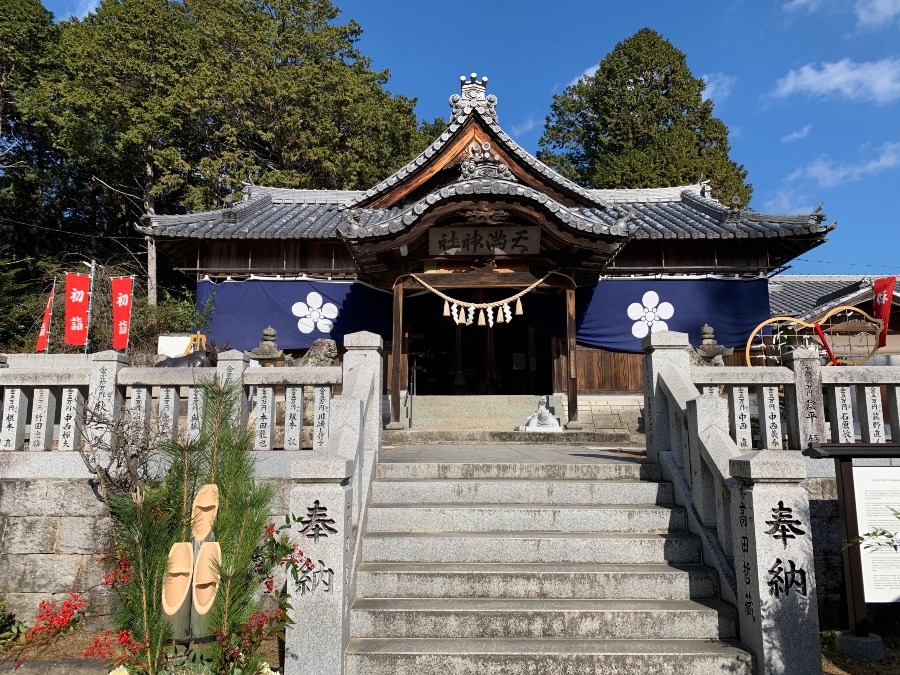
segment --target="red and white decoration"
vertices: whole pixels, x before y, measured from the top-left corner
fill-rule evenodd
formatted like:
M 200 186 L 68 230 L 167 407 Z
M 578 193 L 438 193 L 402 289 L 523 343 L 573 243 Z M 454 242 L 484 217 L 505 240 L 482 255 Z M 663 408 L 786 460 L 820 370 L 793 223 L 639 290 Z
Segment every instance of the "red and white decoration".
M 65 284 L 65 343 L 77 346 L 84 346 L 87 342 L 89 316 L 91 275 L 75 273 L 67 273 Z
M 112 293 L 112 349 L 127 349 L 129 339 L 132 303 L 133 297 L 133 277 L 114 277 L 110 278 Z
M 48 350 L 50 329 L 51 325 L 53 303 L 55 292 L 55 284 L 50 293 L 45 309 L 35 350 L 38 352 Z
M 880 334 L 878 346 L 882 347 L 886 346 L 886 342 L 891 308 L 895 285 L 896 277 L 886 277 L 874 280 L 873 295 L 873 312 L 876 318 L 881 319 L 883 323 L 883 329 Z

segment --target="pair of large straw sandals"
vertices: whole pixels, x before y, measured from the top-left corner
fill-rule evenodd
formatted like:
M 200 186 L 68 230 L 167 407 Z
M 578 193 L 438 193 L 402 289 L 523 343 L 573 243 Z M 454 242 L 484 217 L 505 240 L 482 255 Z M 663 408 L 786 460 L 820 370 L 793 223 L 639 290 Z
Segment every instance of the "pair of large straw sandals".
M 219 508 L 219 496 L 218 485 L 205 483 L 198 491 L 192 503 L 192 542 L 177 542 L 169 549 L 168 566 L 162 593 L 163 616 L 173 627 L 173 637 L 177 640 L 208 638 L 212 633 L 210 626 L 210 613 L 219 585 L 219 569 L 221 562 L 221 546 L 214 540 L 213 525 Z

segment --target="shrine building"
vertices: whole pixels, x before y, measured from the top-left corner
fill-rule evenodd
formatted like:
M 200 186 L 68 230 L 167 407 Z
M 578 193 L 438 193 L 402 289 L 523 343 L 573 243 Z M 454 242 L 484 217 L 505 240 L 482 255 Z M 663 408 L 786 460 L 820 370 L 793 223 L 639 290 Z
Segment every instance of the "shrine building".
M 139 228 L 154 246 L 174 257 L 178 269 L 198 278 L 198 307 L 209 299 L 214 308 L 209 333 L 220 343 L 251 350 L 267 325 L 277 329 L 279 348 L 304 349 L 315 340 L 367 329 L 384 335 L 388 355 L 386 381 L 396 422 L 401 392 L 424 394 L 566 394 L 572 411 L 578 393 L 640 391 L 640 339 L 650 332 L 679 329 L 696 339 L 704 322 L 714 326 L 719 344 L 741 347 L 754 327 L 769 316 L 768 276 L 783 270 L 794 258 L 823 243 L 834 223 L 826 224 L 824 214 L 768 215 L 715 200 L 706 184 L 648 189 L 587 189 L 565 178 L 520 147 L 498 124 L 497 98 L 486 93 L 486 80 L 462 77 L 461 92 L 451 97 L 450 125 L 425 151 L 389 177 L 365 191 L 311 190 L 245 186 L 241 201 L 219 210 L 183 215 L 149 215 Z

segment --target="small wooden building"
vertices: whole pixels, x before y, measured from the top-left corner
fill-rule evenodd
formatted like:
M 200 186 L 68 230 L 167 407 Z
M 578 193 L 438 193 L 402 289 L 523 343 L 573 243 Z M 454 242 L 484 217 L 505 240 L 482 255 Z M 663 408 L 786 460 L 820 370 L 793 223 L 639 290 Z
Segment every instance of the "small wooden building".
M 216 279 L 268 275 L 358 279 L 394 294 L 388 382 L 396 414 L 400 391 L 414 385 L 420 393 L 526 393 L 567 392 L 571 403 L 577 392 L 640 390 L 640 355 L 576 345 L 575 291 L 603 278 L 632 276 L 711 275 L 738 278 L 764 278 L 822 242 L 830 229 L 823 214 L 769 216 L 714 200 L 705 184 L 654 189 L 587 189 L 563 177 L 517 145 L 498 124 L 496 96 L 486 94 L 486 78 L 462 77 L 461 93 L 452 95 L 450 125 L 424 152 L 394 174 L 366 191 L 294 190 L 247 186 L 240 202 L 222 210 L 184 215 L 148 217 L 139 229 L 173 257 L 182 271 Z M 555 336 L 521 320 L 503 321 L 524 290 L 556 298 L 566 317 L 565 335 Z M 409 296 L 429 292 L 448 302 L 456 321 L 439 311 L 404 313 Z M 475 319 L 489 305 L 491 310 L 484 328 Z M 474 307 L 462 321 L 472 324 L 462 330 L 458 312 Z

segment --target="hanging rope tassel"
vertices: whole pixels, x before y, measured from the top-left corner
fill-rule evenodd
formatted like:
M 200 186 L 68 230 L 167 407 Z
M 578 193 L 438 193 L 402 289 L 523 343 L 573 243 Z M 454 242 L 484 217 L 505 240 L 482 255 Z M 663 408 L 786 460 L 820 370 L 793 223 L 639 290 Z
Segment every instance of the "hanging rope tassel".
M 478 323 L 479 326 L 483 326 L 486 325 L 484 310 L 480 310 L 479 312 Z
M 518 316 L 523 315 L 523 311 L 521 302 L 521 298 L 517 298 L 516 300 L 515 313 Z
M 502 306 L 497 308 L 497 316 L 496 321 L 499 325 L 499 323 L 504 323 L 504 313 L 503 308 Z
M 445 300 L 444 302 L 443 313 L 443 317 L 447 317 L 451 316 L 449 304 L 447 300 Z
M 460 308 L 458 313 L 458 317 L 456 322 L 459 326 L 465 324 L 465 317 L 466 313 L 465 308 Z

